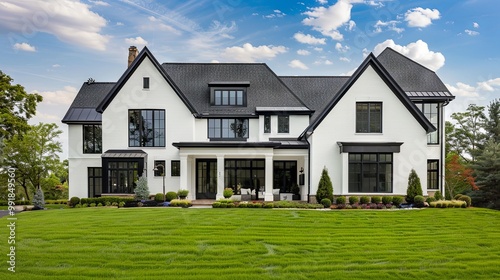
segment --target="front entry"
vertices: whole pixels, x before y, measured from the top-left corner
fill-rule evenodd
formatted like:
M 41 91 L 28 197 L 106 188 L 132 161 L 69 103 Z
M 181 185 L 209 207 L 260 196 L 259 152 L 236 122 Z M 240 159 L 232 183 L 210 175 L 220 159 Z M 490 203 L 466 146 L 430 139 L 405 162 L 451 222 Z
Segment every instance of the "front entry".
M 196 199 L 215 199 L 217 190 L 217 159 L 196 159 Z

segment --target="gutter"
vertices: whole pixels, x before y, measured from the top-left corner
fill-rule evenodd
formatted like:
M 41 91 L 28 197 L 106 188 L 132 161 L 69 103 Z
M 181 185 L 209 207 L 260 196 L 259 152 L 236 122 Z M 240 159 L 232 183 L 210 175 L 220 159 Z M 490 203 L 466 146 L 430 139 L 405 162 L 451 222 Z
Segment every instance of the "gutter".
M 307 187 L 308 189 L 307 202 L 310 203 L 310 199 L 311 183 L 311 151 L 310 149 L 311 145 L 308 139 L 307 134 L 306 132 L 304 135 L 305 142 L 306 140 L 308 147 L 308 171 L 307 169 L 308 174 Z

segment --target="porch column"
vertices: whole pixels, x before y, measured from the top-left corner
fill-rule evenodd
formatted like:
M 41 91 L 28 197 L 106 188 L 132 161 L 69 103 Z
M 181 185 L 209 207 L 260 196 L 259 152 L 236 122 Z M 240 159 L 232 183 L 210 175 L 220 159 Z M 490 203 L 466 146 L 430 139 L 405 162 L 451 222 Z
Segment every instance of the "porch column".
M 224 176 L 225 172 L 225 168 L 224 155 L 217 155 L 217 190 L 216 199 L 220 199 L 224 198 L 223 194 L 225 183 L 225 178 Z
M 273 201 L 273 192 L 272 194 L 273 188 L 273 156 L 271 155 L 266 155 L 265 160 L 265 185 L 264 200 L 267 201 Z
M 181 154 L 180 159 L 180 184 L 179 189 L 184 189 L 189 190 L 188 198 L 194 198 L 194 191 L 188 183 L 188 178 L 190 175 L 188 171 L 188 157 L 186 156 L 182 156 Z

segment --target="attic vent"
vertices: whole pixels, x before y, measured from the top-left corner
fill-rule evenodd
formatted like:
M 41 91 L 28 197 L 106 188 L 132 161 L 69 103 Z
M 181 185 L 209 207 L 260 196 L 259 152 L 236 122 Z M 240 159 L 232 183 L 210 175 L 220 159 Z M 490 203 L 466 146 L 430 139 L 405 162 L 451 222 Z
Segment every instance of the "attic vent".
M 89 85 L 94 83 L 96 81 L 92 78 L 90 78 L 87 80 L 87 84 Z

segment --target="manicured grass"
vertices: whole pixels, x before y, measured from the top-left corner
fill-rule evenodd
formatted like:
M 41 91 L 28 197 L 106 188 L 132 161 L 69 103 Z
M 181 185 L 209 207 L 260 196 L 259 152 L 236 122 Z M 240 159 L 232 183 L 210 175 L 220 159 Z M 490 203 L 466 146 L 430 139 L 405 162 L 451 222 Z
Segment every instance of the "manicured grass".
M 122 279 L 355 279 L 500 279 L 500 212 L 484 209 L 367 210 L 328 211 L 277 209 L 185 209 L 151 208 L 120 209 L 112 208 L 83 208 L 24 212 L 17 215 L 16 242 L 17 267 L 15 275 L 7 271 L 7 231 L 3 225 L 0 237 L 3 258 L 0 279 L 95 279 L 99 278 Z M 4 216 L 1 220 L 4 224 L 9 223 Z

